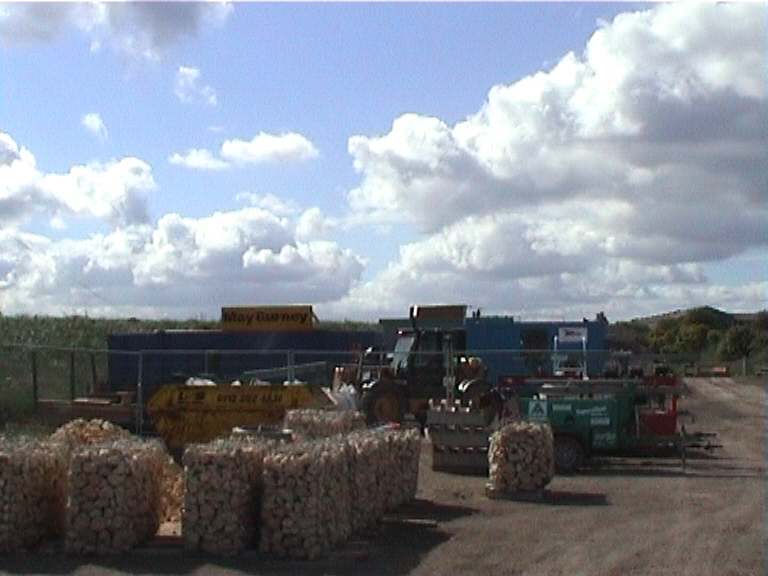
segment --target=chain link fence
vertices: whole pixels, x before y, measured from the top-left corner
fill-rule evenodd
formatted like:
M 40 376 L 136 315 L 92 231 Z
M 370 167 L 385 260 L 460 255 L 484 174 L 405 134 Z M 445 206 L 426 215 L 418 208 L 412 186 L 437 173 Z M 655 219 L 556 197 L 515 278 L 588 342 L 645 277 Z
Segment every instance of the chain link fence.
M 108 391 L 109 371 L 109 356 L 117 353 L 98 350 L 50 347 L 13 346 L 0 346 L 0 417 L 4 422 L 13 417 L 19 418 L 33 414 L 37 400 L 71 400 L 79 397 L 96 395 Z
M 335 368 L 346 365 L 353 372 L 364 367 L 388 365 L 395 369 L 404 369 L 396 352 L 374 351 L 361 357 L 362 350 L 150 350 L 127 352 L 104 350 L 0 345 L 0 423 L 33 416 L 38 401 L 67 401 L 82 397 L 112 394 L 119 392 L 131 393 L 141 408 L 162 384 L 185 381 L 189 377 L 207 378 L 216 383 L 229 383 L 238 379 L 244 384 L 259 382 L 279 383 L 300 381 L 322 386 L 332 386 Z M 565 354 L 549 350 L 486 350 L 466 353 L 481 358 L 494 384 L 504 375 L 535 377 L 568 376 L 576 377 L 623 376 L 639 373 L 652 374 L 656 364 L 664 362 L 677 374 L 691 376 L 756 374 L 760 369 L 747 359 L 715 366 L 702 364 L 696 355 L 635 355 L 605 351 L 593 351 Z M 413 364 L 434 365 L 436 374 L 447 365 L 445 356 L 440 352 L 413 354 L 405 353 Z

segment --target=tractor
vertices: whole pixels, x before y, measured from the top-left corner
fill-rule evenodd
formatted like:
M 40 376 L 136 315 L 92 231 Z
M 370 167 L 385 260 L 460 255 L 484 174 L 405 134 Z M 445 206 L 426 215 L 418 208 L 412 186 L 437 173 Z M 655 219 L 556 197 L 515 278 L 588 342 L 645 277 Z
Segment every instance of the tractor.
M 334 377 L 334 389 L 338 390 L 342 385 L 353 384 L 359 395 L 361 411 L 366 415 L 367 422 L 372 425 L 403 421 L 407 413 L 411 414 L 424 427 L 430 399 L 457 397 L 467 406 L 476 406 L 481 397 L 485 396 L 493 388 L 487 379 L 487 370 L 481 359 L 465 356 L 465 331 L 460 329 L 419 329 L 414 320 L 412 328 L 399 330 L 393 352 L 385 354 L 370 349 L 360 354 L 357 364 L 353 366 L 337 367 Z M 488 407 L 489 419 L 497 407 Z

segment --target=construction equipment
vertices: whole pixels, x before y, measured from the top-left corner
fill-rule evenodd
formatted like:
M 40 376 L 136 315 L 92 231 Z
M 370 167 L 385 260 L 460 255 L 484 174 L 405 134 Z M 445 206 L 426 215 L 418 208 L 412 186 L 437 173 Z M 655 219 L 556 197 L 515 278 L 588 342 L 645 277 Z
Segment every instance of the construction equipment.
M 498 417 L 496 426 L 510 418 L 549 423 L 553 430 L 556 468 L 560 474 L 576 472 L 591 455 L 608 455 L 671 452 L 682 455 L 684 465 L 687 450 L 693 448 L 710 451 L 721 446 L 714 442 L 715 434 L 707 432 L 689 432 L 679 423 L 681 390 L 676 376 L 662 367 L 651 376 L 632 379 L 622 379 L 527 381 L 515 387 L 496 388 L 480 399 L 477 408 L 493 407 Z M 477 414 L 458 408 L 446 409 L 444 404 L 438 407 L 433 406 L 427 416 L 427 429 L 433 444 L 433 467 L 476 470 L 482 462 L 482 451 L 486 449 L 491 427 L 480 428 L 478 424 L 484 421 Z
M 442 400 L 438 402 L 430 402 L 426 420 L 426 430 L 432 445 L 432 470 L 451 472 L 455 471 L 488 473 L 489 431 L 484 413 L 462 405 L 457 401 Z
M 328 388 L 302 382 L 279 384 L 241 378 L 235 383 L 218 383 L 202 378 L 185 378 L 181 381 L 160 386 L 143 408 L 136 402 L 136 392 L 122 392 L 75 399 L 70 401 L 50 400 L 38 400 L 36 404 L 36 418 L 48 425 L 59 426 L 77 418 L 106 420 L 139 434 L 158 434 L 172 452 L 179 452 L 190 443 L 204 443 L 231 432 L 234 427 L 255 428 L 280 425 L 287 410 L 298 408 L 329 408 L 335 406 L 335 399 Z M 247 371 L 243 376 L 273 374 L 285 369 Z M 293 367 L 297 374 L 312 370 L 312 365 Z
M 675 377 L 667 372 L 662 379 L 644 381 L 640 379 L 554 382 L 540 386 L 537 392 L 527 397 L 507 397 L 506 403 L 515 402 L 521 417 L 531 421 L 548 422 L 552 427 L 555 440 L 555 458 L 557 469 L 562 473 L 574 472 L 580 468 L 587 457 L 593 454 L 609 454 L 657 452 L 661 450 L 684 451 L 690 448 L 701 448 L 711 450 L 720 446 L 712 442 L 716 434 L 703 432 L 688 433 L 678 422 L 680 414 L 678 407 L 681 391 Z
M 382 320 L 386 342 L 393 327 L 399 325 L 393 340 L 393 351 L 385 357 L 380 353 L 361 357 L 357 366 L 338 367 L 334 379 L 334 387 L 352 383 L 361 395 L 363 408 L 370 423 L 401 421 L 405 414 L 412 413 L 421 424 L 425 425 L 428 400 L 457 397 L 466 406 L 478 404 L 479 400 L 507 379 L 524 380 L 560 372 L 560 378 L 574 374 L 571 364 L 576 361 L 579 376 L 600 371 L 604 360 L 605 323 L 600 321 L 522 323 L 509 316 L 481 316 L 478 310 L 467 317 L 467 305 L 439 305 L 435 306 L 411 306 L 408 319 Z M 489 422 L 498 407 L 486 405 L 484 412 Z M 548 356 L 554 351 L 555 362 L 551 370 L 548 364 Z
M 462 329 L 423 329 L 418 326 L 419 307 L 412 307 L 410 317 L 412 328 L 399 331 L 394 351 L 385 357 L 370 350 L 361 354 L 358 363 L 352 366 L 337 367 L 334 377 L 334 389 L 338 390 L 345 385 L 354 385 L 361 395 L 361 409 L 366 415 L 369 424 L 402 422 L 406 413 L 412 414 L 424 426 L 429 401 L 433 399 L 458 397 L 467 405 L 491 391 L 492 387 L 486 378 L 486 369 L 480 358 L 471 358 L 460 352 L 466 349 L 466 331 Z M 456 313 L 460 319 L 464 317 L 465 307 L 430 307 L 429 312 L 434 315 L 438 310 L 446 312 L 448 318 Z

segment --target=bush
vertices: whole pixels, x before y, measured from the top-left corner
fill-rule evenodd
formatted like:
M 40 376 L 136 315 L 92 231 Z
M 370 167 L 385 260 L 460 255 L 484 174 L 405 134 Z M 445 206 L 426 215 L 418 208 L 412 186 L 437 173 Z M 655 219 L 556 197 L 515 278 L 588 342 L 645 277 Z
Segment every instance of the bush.
M 728 361 L 737 360 L 743 358 L 749 358 L 753 352 L 757 349 L 760 338 L 760 334 L 755 330 L 754 326 L 747 324 L 737 324 L 728 329 L 723 336 L 718 353 L 720 358 Z

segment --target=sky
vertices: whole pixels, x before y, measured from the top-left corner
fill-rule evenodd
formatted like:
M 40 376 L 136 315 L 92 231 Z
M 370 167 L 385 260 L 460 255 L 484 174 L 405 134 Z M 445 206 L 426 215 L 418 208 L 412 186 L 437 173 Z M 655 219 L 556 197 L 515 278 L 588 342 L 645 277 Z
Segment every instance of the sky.
M 759 3 L 230 3 L 0 3 L 0 313 L 217 320 L 224 305 L 312 304 L 320 320 L 366 320 L 405 315 L 411 304 L 464 304 L 487 315 L 503 314 L 529 320 L 591 318 L 602 311 L 611 322 L 708 304 L 735 313 L 767 308 L 768 165 L 766 97 L 768 9 Z

